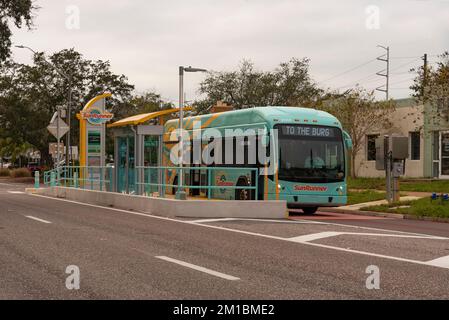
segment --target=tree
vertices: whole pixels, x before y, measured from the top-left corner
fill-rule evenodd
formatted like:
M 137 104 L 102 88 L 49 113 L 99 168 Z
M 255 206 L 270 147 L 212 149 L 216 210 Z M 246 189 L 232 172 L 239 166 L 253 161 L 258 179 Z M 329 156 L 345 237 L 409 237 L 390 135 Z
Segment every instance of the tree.
M 273 71 L 269 71 L 265 72 L 256 70 L 252 62 L 244 60 L 237 71 L 225 72 L 210 72 L 207 77 L 200 85 L 199 93 L 207 95 L 205 99 L 196 103 L 201 112 L 205 112 L 206 109 L 218 101 L 222 101 L 233 106 L 237 109 L 246 108 L 256 106 L 274 106 L 278 105 L 287 106 L 298 106 L 309 107 L 315 105 L 323 92 L 315 84 L 311 79 L 308 71 L 309 65 L 309 60 L 292 58 L 289 62 L 282 63 Z
M 133 106 L 133 110 L 134 114 L 149 113 L 159 111 L 159 110 L 170 109 L 174 107 L 172 103 L 167 102 L 162 99 L 160 94 L 154 92 L 148 91 L 142 94 L 138 94 L 133 96 L 129 103 Z
M 52 139 L 46 129 L 47 125 L 58 105 L 67 105 L 69 86 L 72 88 L 72 145 L 76 145 L 79 130 L 78 123 L 74 118 L 73 114 L 80 111 L 91 98 L 107 91 L 113 93 L 113 97 L 107 103 L 108 108 L 119 118 L 132 114 L 135 109 L 129 102 L 132 97 L 133 85 L 129 84 L 125 76 L 112 73 L 109 62 L 99 60 L 95 61 L 87 60 L 79 53 L 72 49 L 59 51 L 47 58 L 51 63 L 70 77 L 70 82 L 63 77 L 44 61 L 44 53 L 37 53 L 34 57 L 34 65 L 18 64 L 8 60 L 0 68 L 0 128 L 4 129 L 0 133 L 1 138 L 11 138 L 15 141 L 27 142 L 39 150 L 44 159 L 49 160 L 48 144 Z
M 427 66 L 426 70 L 423 66 L 417 69 L 413 69 L 410 71 L 415 71 L 417 75 L 411 88 L 414 93 L 414 97 L 421 101 L 422 101 L 431 106 L 431 109 L 426 109 L 426 111 L 430 120 L 437 123 L 442 120 L 449 121 L 449 52 L 444 52 L 440 57 L 440 61 L 434 66 Z
M 12 32 L 9 23 L 12 22 L 17 28 L 21 28 L 24 25 L 31 29 L 32 23 L 32 10 L 38 9 L 32 5 L 32 0 L 0 0 L 0 63 L 6 60 L 10 55 L 11 40 Z
M 374 93 L 366 91 L 360 87 L 356 87 L 338 98 L 333 100 L 329 100 L 327 103 L 323 104 L 322 109 L 332 114 L 338 118 L 342 124 L 343 128 L 348 132 L 352 139 L 353 147 L 349 152 L 351 172 L 351 177 L 356 178 L 355 163 L 356 157 L 361 150 L 365 138 L 367 134 L 373 133 L 373 131 L 390 128 L 392 124 L 389 119 L 392 112 L 394 112 L 395 106 L 393 100 L 385 101 L 375 101 Z

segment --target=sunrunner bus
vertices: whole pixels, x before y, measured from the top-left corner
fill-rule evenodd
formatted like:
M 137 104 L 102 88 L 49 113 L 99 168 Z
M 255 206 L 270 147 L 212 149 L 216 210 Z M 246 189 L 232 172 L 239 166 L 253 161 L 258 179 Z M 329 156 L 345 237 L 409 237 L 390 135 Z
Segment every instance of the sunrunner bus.
M 184 164 L 186 185 L 204 185 L 208 182 L 218 186 L 237 186 L 241 188 L 213 188 L 208 198 L 236 200 L 286 200 L 289 208 L 300 208 L 306 213 L 314 213 L 320 207 L 329 207 L 345 205 L 347 201 L 347 191 L 346 182 L 347 172 L 346 149 L 351 147 L 351 140 L 348 134 L 344 132 L 338 119 L 328 113 L 308 108 L 292 107 L 257 107 L 253 108 L 185 118 L 182 127 L 188 134 L 188 138 L 184 138 L 184 150 L 194 151 L 193 140 L 198 139 L 203 153 L 208 144 L 221 138 L 198 134 L 199 130 L 215 129 L 214 134 L 221 133 L 223 138 L 219 149 L 215 145 L 215 160 L 205 163 L 204 159 L 198 163 Z M 173 137 L 173 130 L 178 128 L 179 120 L 174 119 L 167 122 L 164 127 L 164 142 L 163 165 L 168 166 L 175 166 L 170 159 L 170 152 L 179 139 Z M 275 154 L 273 158 L 277 163 L 277 170 L 269 172 L 266 164 L 254 159 L 250 152 L 258 153 L 262 145 L 267 146 L 268 153 Z M 177 185 L 178 181 L 177 171 L 172 171 L 166 178 L 168 184 Z M 261 136 L 251 140 L 251 135 L 258 136 L 262 132 L 277 132 L 263 143 Z M 187 188 L 190 196 L 205 195 L 206 191 L 199 188 L 191 189 Z M 206 166 L 214 167 L 214 170 L 200 170 Z M 244 187 L 257 185 L 257 189 L 244 189 Z M 235 132 L 231 137 L 224 132 Z M 176 193 L 176 187 L 171 192 Z

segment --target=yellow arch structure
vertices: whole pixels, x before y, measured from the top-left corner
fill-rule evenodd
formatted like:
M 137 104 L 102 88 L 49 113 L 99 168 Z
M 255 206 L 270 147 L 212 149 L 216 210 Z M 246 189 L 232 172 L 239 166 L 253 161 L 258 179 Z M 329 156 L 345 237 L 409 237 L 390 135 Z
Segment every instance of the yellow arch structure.
M 96 102 L 102 99 L 111 97 L 112 95 L 112 93 L 105 93 L 91 99 L 84 107 L 81 112 L 85 112 L 89 110 L 95 103 Z
M 121 127 L 131 125 L 138 125 L 146 122 L 152 119 L 158 118 L 167 115 L 179 112 L 179 108 L 173 108 L 175 109 L 171 109 L 163 110 L 155 112 L 136 115 L 117 121 L 111 124 L 107 125 L 108 128 L 117 127 Z M 183 110 L 185 111 L 189 111 L 194 109 L 191 107 L 184 107 Z

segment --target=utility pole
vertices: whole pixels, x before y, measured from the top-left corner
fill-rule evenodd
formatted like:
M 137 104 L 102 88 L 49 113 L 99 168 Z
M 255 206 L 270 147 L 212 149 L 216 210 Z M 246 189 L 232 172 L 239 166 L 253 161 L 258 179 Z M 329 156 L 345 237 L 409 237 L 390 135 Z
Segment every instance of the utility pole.
M 378 75 L 386 78 L 386 81 L 385 88 L 383 88 L 384 86 L 382 85 L 375 89 L 378 91 L 385 92 L 386 94 L 386 100 L 390 99 L 389 98 L 389 85 L 390 65 L 390 52 L 389 47 L 379 45 L 376 47 L 379 47 L 385 50 L 386 50 L 386 54 L 383 55 L 378 57 L 377 60 L 381 61 L 386 63 L 386 69 L 383 70 L 376 73 L 376 75 Z M 382 72 L 387 71 L 384 73 Z M 383 57 L 387 56 L 386 57 L 386 58 Z
M 71 139 L 71 131 L 70 129 L 67 133 L 66 142 L 66 152 L 65 163 L 66 167 L 71 165 L 70 161 L 72 160 Z M 69 128 L 71 128 L 71 107 L 72 91 L 71 78 L 68 78 L 69 92 L 68 96 L 67 117 L 68 123 L 67 123 Z
M 423 77 L 422 82 L 421 95 L 423 100 L 424 100 L 425 90 L 425 88 L 427 84 L 427 73 L 428 63 L 427 54 L 425 53 L 423 57 Z

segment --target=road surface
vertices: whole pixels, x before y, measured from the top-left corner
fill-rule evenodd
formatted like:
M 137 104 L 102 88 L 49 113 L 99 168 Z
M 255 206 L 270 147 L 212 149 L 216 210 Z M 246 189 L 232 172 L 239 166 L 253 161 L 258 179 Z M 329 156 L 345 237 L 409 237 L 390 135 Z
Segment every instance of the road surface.
M 0 299 L 394 299 L 438 299 L 449 299 L 449 224 L 355 216 L 320 212 L 314 216 L 295 216 L 286 220 L 217 219 L 169 219 L 138 212 L 132 212 L 25 194 L 24 185 L 0 182 Z M 79 290 L 69 290 L 66 283 L 75 265 L 80 272 Z M 373 266 L 379 270 L 379 289 L 367 289 L 367 278 L 371 276 Z

